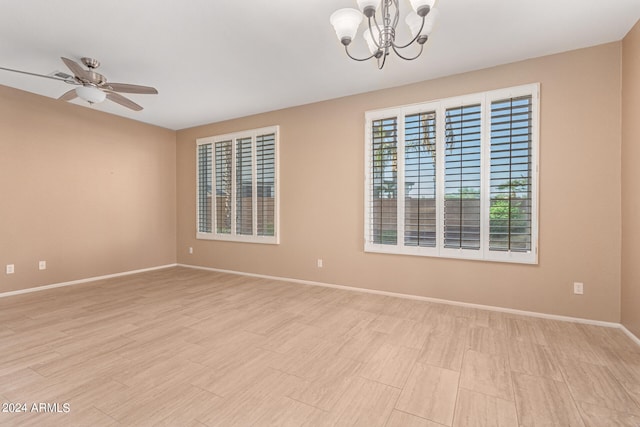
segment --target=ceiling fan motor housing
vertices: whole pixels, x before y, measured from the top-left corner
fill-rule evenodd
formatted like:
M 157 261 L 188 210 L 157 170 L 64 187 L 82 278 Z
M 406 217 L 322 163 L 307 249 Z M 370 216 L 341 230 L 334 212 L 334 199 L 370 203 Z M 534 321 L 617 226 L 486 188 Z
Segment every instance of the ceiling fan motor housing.
M 87 67 L 91 69 L 95 69 L 99 67 L 100 66 L 100 62 L 97 60 L 92 58 L 82 57 L 81 60 L 82 63 Z

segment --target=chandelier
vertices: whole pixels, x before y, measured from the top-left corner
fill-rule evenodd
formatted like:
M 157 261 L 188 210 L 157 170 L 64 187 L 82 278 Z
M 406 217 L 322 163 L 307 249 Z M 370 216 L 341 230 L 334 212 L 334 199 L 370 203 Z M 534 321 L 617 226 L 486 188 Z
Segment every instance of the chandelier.
M 352 59 L 358 61 L 366 61 L 376 57 L 379 70 L 383 68 L 387 57 L 391 51 L 404 60 L 414 60 L 420 56 L 431 32 L 437 16 L 437 10 L 433 8 L 435 0 L 410 0 L 413 11 L 408 13 L 405 20 L 411 32 L 412 40 L 405 44 L 397 44 L 395 38 L 400 16 L 399 0 L 356 0 L 360 10 L 349 8 L 344 8 L 336 11 L 330 16 L 330 21 L 336 32 L 338 38 L 345 48 L 346 54 Z M 367 18 L 368 28 L 364 30 L 363 36 L 372 55 L 362 58 L 354 57 L 349 51 L 349 46 L 354 38 L 363 17 Z M 419 51 L 411 56 L 404 55 L 404 49 L 413 46 L 416 42 L 419 46 Z M 376 11 L 381 8 L 379 18 Z

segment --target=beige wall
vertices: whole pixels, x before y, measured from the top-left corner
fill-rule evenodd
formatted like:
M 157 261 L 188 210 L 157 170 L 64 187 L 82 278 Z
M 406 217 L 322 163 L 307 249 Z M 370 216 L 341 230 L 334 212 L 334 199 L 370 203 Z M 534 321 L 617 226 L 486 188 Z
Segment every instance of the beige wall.
M 418 295 L 451 300 L 615 322 L 620 320 L 620 268 L 621 246 L 620 196 L 621 116 L 621 43 L 612 43 L 595 47 L 406 86 L 312 104 L 180 131 L 177 135 L 178 232 L 177 259 L 181 263 Z M 540 205 L 540 262 L 537 266 L 363 253 L 363 147 L 365 111 L 523 84 L 541 82 Z M 270 125 L 280 125 L 281 223 L 281 244 L 276 246 L 195 240 L 195 138 Z M 573 281 L 585 282 L 585 295 L 572 295 Z M 324 258 L 324 269 L 316 268 L 316 258 Z M 194 248 L 194 254 L 187 254 L 190 246 Z
M 640 169 L 638 165 L 640 161 L 640 20 L 623 40 L 622 104 L 622 232 L 622 278 L 621 323 L 640 338 Z
M 55 100 L 0 86 L 0 293 L 14 290 L 175 263 L 175 132 L 125 119 Z M 16 274 L 5 275 L 5 264 L 15 264 Z M 38 271 L 39 260 L 47 260 L 47 270 Z
M 639 34 L 638 25 L 622 43 L 614 43 L 397 88 L 332 100 L 174 132 L 0 86 L 0 268 L 12 262 L 17 267 L 14 276 L 0 271 L 0 292 L 162 265 L 175 262 L 300 279 L 614 322 L 620 321 L 622 259 L 622 316 L 624 324 L 639 335 L 640 270 L 638 264 L 640 224 L 637 218 L 639 176 L 632 162 L 639 157 L 638 138 Z M 364 111 L 523 84 L 541 82 L 540 262 L 537 266 L 363 253 L 363 165 Z M 281 244 L 277 246 L 195 240 L 195 138 L 271 125 L 281 125 Z M 622 102 L 624 109 L 624 204 L 621 199 Z M 585 294 L 577 297 L 571 293 L 573 281 L 585 282 Z M 46 259 L 49 269 L 38 272 L 37 261 Z M 316 258 L 324 259 L 324 269 L 316 268 Z M 624 219 L 624 241 L 621 237 L 621 214 Z M 625 97 L 620 95 L 623 75 Z M 623 45 L 625 62 L 621 69 Z

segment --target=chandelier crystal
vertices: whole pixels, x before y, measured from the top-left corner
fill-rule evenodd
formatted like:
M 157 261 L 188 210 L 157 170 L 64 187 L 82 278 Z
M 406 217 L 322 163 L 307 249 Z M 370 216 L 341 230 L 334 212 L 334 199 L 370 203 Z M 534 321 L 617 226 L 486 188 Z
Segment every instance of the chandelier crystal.
M 420 56 L 437 19 L 437 10 L 433 7 L 436 0 L 409 0 L 413 10 L 406 15 L 405 21 L 411 32 L 412 39 L 406 44 L 396 44 L 396 31 L 400 18 L 399 0 L 356 0 L 360 10 L 352 8 L 344 8 L 336 11 L 330 16 L 330 21 L 340 42 L 344 45 L 346 54 L 352 59 L 358 61 L 366 61 L 376 57 L 379 70 L 383 68 L 387 57 L 391 51 L 404 60 L 414 60 Z M 355 37 L 363 18 L 367 18 L 367 27 L 364 31 L 363 36 L 372 55 L 362 58 L 354 57 L 349 51 L 349 46 Z M 419 51 L 410 56 L 404 54 L 404 50 L 415 44 L 419 45 Z

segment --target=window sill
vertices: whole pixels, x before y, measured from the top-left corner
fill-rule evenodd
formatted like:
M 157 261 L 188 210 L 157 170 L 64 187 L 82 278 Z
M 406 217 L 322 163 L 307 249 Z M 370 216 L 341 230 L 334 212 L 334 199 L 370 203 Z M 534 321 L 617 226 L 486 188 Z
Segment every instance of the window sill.
M 204 240 L 224 241 L 231 242 L 250 243 L 263 244 L 269 244 L 276 245 L 280 243 L 278 236 L 259 236 L 229 235 L 197 232 L 196 237 L 197 239 Z
M 513 263 L 534 265 L 538 265 L 538 258 L 536 253 L 532 252 L 520 252 L 504 251 L 506 252 L 490 251 L 475 250 L 455 249 L 443 249 L 424 247 L 409 247 L 386 245 L 371 244 L 367 243 L 364 249 L 365 253 L 375 253 L 395 255 L 406 255 L 428 257 L 450 259 L 457 259 L 481 261 L 492 262 Z

